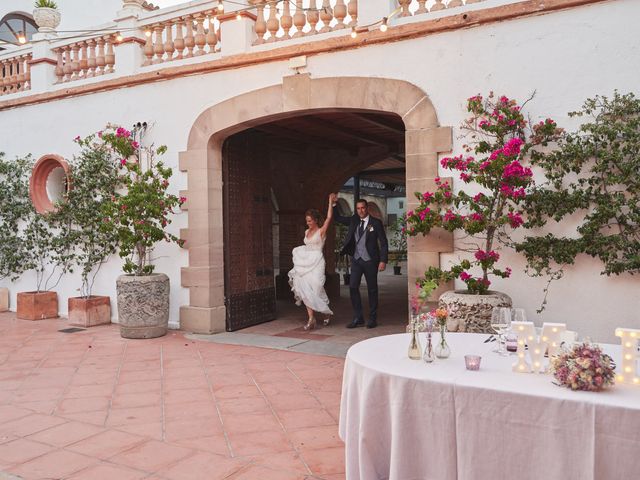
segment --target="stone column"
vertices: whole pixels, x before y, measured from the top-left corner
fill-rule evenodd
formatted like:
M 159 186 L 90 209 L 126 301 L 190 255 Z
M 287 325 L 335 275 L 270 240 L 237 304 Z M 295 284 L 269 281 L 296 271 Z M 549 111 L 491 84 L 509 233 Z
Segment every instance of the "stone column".
M 115 69 L 119 75 L 132 75 L 138 72 L 144 61 L 144 53 L 143 48 L 146 42 L 146 38 L 142 29 L 136 29 L 137 25 L 138 17 L 143 11 L 141 7 L 139 9 L 128 6 L 117 13 L 116 22 L 123 38 L 121 42 L 115 44 Z
M 32 58 L 29 62 L 30 67 L 31 89 L 31 93 L 37 93 L 49 91 L 56 81 L 55 69 L 57 64 L 56 55 L 51 48 L 51 40 L 57 38 L 55 35 L 46 33 L 38 33 L 33 35 L 32 41 L 33 47 L 33 54 Z

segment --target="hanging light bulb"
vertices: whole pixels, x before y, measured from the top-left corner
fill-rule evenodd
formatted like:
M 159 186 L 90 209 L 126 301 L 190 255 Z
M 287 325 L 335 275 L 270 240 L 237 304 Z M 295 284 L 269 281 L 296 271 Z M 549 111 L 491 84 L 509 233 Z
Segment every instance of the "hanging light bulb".
M 380 31 L 382 32 L 386 32 L 388 29 L 387 21 L 388 21 L 387 17 L 384 17 L 380 26 Z
M 352 28 L 351 37 L 355 39 L 357 37 L 357 33 L 356 28 L 354 25 Z
M 218 0 L 218 3 L 217 8 L 218 12 L 222 12 L 224 11 L 224 7 L 223 2 L 222 0 Z

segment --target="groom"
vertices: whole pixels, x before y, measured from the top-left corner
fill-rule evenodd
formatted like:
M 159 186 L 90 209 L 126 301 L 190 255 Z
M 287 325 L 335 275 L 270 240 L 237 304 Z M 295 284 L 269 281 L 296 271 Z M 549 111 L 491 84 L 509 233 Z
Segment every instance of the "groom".
M 334 212 L 333 217 L 335 221 L 349 227 L 344 243 L 340 253 L 352 256 L 350 284 L 350 296 L 354 314 L 353 320 L 346 327 L 353 328 L 364 325 L 364 318 L 362 308 L 362 303 L 359 289 L 363 273 L 367 284 L 370 314 L 367 328 L 375 328 L 377 324 L 378 293 L 377 276 L 378 272 L 385 270 L 388 257 L 388 243 L 382 222 L 378 219 L 369 215 L 367 201 L 363 199 L 358 200 L 356 204 L 356 214 L 350 217 L 344 217 L 339 215 L 336 208 L 337 194 L 332 194 L 332 200 L 334 204 Z

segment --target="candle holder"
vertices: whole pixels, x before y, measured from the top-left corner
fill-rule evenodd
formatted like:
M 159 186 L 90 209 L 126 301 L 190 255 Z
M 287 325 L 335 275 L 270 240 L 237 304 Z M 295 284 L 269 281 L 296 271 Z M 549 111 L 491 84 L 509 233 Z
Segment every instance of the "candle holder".
M 466 369 L 469 370 L 476 371 L 480 369 L 481 356 L 477 355 L 465 355 L 465 361 Z

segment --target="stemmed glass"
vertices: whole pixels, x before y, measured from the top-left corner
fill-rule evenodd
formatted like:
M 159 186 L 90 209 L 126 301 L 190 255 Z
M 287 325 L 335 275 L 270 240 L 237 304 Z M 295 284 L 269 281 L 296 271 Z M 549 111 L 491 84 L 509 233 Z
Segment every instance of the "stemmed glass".
M 511 327 L 511 308 L 505 307 L 495 307 L 492 312 L 491 327 L 498 335 L 498 346 L 495 352 L 503 356 L 508 355 L 505 348 L 504 335 Z

